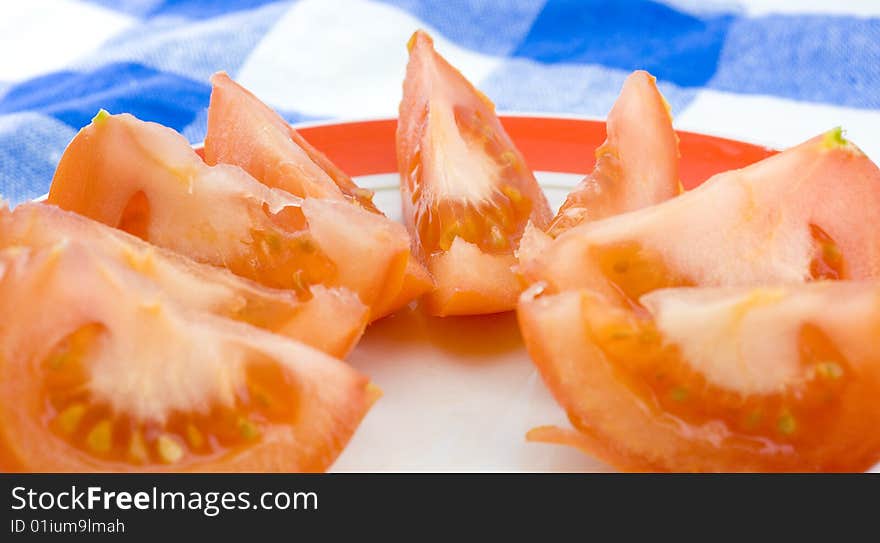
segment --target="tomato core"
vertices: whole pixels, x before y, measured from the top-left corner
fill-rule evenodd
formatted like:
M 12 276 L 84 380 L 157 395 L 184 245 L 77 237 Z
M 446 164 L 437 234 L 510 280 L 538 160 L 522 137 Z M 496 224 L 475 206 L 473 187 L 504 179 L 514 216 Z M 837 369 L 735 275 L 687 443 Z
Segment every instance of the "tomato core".
M 296 386 L 288 372 L 269 358 L 254 358 L 246 363 L 241 384 L 236 384 L 232 403 L 215 401 L 208 406 L 187 412 L 172 411 L 162 420 L 137 420 L 127 412 L 121 412 L 105 400 L 95 397 L 89 386 L 90 374 L 85 362 L 98 354 L 107 331 L 100 324 L 89 324 L 78 329 L 55 345 L 42 364 L 47 401 L 45 416 L 49 427 L 57 436 L 76 448 L 100 460 L 142 465 L 175 464 L 197 458 L 216 457 L 259 440 L 268 425 L 277 422 L 291 423 L 297 415 Z
M 718 433 L 738 446 L 754 448 L 761 452 L 811 446 L 835 424 L 840 410 L 839 400 L 852 377 L 850 366 L 839 350 L 822 330 L 812 324 L 803 325 L 799 331 L 800 373 L 797 382 L 780 384 L 778 391 L 766 394 L 755 394 L 748 391 L 735 391 L 710 382 L 685 359 L 677 346 L 665 341 L 653 321 L 631 313 L 619 312 L 615 318 L 587 331 L 619 374 L 622 381 L 659 417 L 664 413 L 686 425 L 706 427 L 716 426 Z
M 646 293 L 663 288 L 693 286 L 693 282 L 672 272 L 664 263 L 662 257 L 658 252 L 644 248 L 639 242 L 628 242 L 591 248 L 594 260 L 609 283 L 632 308 L 640 309 L 639 298 Z

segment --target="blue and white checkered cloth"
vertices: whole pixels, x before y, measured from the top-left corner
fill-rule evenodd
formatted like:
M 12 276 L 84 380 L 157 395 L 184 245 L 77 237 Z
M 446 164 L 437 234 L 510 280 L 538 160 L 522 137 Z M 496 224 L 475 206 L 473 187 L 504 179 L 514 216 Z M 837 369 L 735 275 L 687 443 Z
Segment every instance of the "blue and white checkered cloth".
M 421 26 L 434 34 L 437 48 L 492 98 L 500 110 L 605 116 L 628 72 L 641 67 L 656 75 L 673 108 L 678 128 L 715 133 L 780 146 L 792 144 L 838 124 L 876 160 L 880 157 L 880 0 L 772 0 L 510 0 L 308 0 L 273 2 L 262 0 L 185 1 L 137 0 L 33 0 L 0 2 L 0 194 L 14 203 L 46 193 L 55 166 L 68 140 L 102 108 L 173 126 L 195 143 L 204 137 L 210 88 L 206 78 L 216 70 L 225 70 L 293 121 L 329 118 L 363 118 L 395 115 L 406 61 L 405 44 L 412 31 Z

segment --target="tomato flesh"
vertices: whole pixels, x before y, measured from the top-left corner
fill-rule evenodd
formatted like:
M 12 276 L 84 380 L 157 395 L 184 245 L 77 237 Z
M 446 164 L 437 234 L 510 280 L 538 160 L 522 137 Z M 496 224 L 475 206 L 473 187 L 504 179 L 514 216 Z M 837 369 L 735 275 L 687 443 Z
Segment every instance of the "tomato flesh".
M 880 238 L 870 226 L 880 219 L 880 170 L 856 147 L 833 131 L 743 169 L 718 175 L 696 189 L 654 206 L 574 226 L 553 237 L 533 230 L 528 232 L 529 248 L 520 254 L 520 270 L 532 286 L 519 302 L 518 313 L 528 349 L 557 400 L 564 406 L 577 431 L 541 427 L 530 434 L 531 439 L 574 445 L 628 470 L 863 470 L 877 462 L 880 444 L 860 438 L 876 420 L 874 405 L 880 361 L 868 346 L 878 329 L 877 286 L 851 280 L 871 280 L 880 276 Z
M 823 279 L 865 279 L 880 276 L 880 233 L 866 226 L 880 221 L 880 170 L 851 143 L 829 145 L 826 134 L 745 168 L 717 175 L 696 189 L 657 205 L 574 227 L 520 258 L 520 269 L 527 282 L 545 282 L 550 293 L 576 288 L 588 288 L 611 296 L 612 291 L 623 291 L 631 300 L 655 288 L 692 285 L 711 286 L 793 283 Z M 635 251 L 635 264 L 628 261 L 634 256 L 617 254 Z
M 845 260 L 840 248 L 833 238 L 826 233 L 822 228 L 814 224 L 809 225 L 811 235 L 815 249 L 813 257 L 810 263 L 810 278 L 816 280 L 822 279 L 835 280 L 847 279 L 845 268 Z
M 865 437 L 880 415 L 872 406 L 880 384 L 880 357 L 871 351 L 871 337 L 880 327 L 880 288 L 874 283 L 823 283 L 770 289 L 671 289 L 656 291 L 640 300 L 646 311 L 635 313 L 586 290 L 575 290 L 553 295 L 524 295 L 520 308 L 520 317 L 529 350 L 578 432 L 541 428 L 530 433 L 530 439 L 571 444 L 628 470 L 715 471 L 861 471 L 880 461 L 880 440 Z M 690 333 L 678 334 L 674 325 L 684 321 Z M 826 314 L 831 300 L 838 306 Z
M 590 247 L 589 251 L 591 258 L 613 292 L 620 295 L 620 300 L 638 308 L 638 299 L 643 295 L 662 288 L 695 286 L 697 282 L 667 265 L 660 251 L 646 249 L 633 240 L 611 245 Z M 844 258 L 836 242 L 817 226 L 810 224 L 809 228 L 814 244 L 814 252 L 809 267 L 809 280 L 841 280 L 846 278 L 844 267 L 845 263 Z
M 268 186 L 281 189 L 296 196 L 341 199 L 345 198 L 372 212 L 381 213 L 372 202 L 372 191 L 360 188 L 322 153 L 310 144 L 279 115 L 245 88 L 235 82 L 224 72 L 218 72 L 211 77 L 212 89 L 211 100 L 208 110 L 208 127 L 204 149 L 205 161 L 211 165 L 225 163 L 237 165 Z
M 607 139 L 596 151 L 596 167 L 569 195 L 547 230 L 552 237 L 588 220 L 596 220 L 656 204 L 680 194 L 678 137 L 673 129 L 669 106 L 658 89 L 654 77 L 643 71 L 637 71 L 627 77 L 620 95 L 606 119 Z
M 676 346 L 663 343 L 661 334 L 651 320 L 626 318 L 626 322 L 609 323 L 590 332 L 609 362 L 629 375 L 633 381 L 628 385 L 635 391 L 640 391 L 643 398 L 651 398 L 662 411 L 693 426 L 702 426 L 719 419 L 733 433 L 744 439 L 753 439 L 757 445 L 771 440 L 779 442 L 778 448 L 788 444 L 809 445 L 811 438 L 823 433 L 839 414 L 836 400 L 852 375 L 846 361 L 825 333 L 813 325 L 803 324 L 799 336 L 800 363 L 809 375 L 801 386 L 758 397 L 751 397 L 731 392 L 709 382 L 689 366 Z M 810 432 L 798 431 L 799 426 L 808 428 Z
M 169 129 L 125 115 L 101 114 L 75 137 L 63 155 L 50 190 L 48 202 L 115 227 L 124 227 L 148 241 L 204 263 L 225 267 L 234 273 L 272 288 L 291 289 L 307 299 L 312 286 L 343 287 L 355 292 L 373 313 L 384 311 L 400 292 L 409 259 L 409 241 L 405 229 L 383 217 L 342 200 L 315 198 L 300 199 L 285 192 L 264 186 L 237 167 L 222 165 L 207 167 L 182 137 Z
M 14 248 L 0 251 L 0 305 L 5 313 L 16 309 L 22 319 L 0 323 L 0 363 L 5 379 L 0 385 L 0 466 L 5 471 L 320 471 L 329 466 L 345 445 L 376 396 L 375 387 L 346 364 L 292 340 L 241 323 L 175 303 L 162 289 L 131 269 L 73 242 L 40 250 Z
M 233 81 L 225 73 L 219 72 L 211 78 L 213 87 L 208 114 L 208 130 L 205 141 L 204 153 L 206 162 L 211 165 L 223 163 L 240 166 L 257 180 L 270 187 L 277 188 L 302 198 L 320 198 L 346 201 L 383 217 L 372 201 L 373 192 L 359 187 L 324 155 L 310 144 L 279 115 L 247 90 Z M 424 268 L 410 257 L 400 278 L 388 279 L 397 290 L 391 289 L 386 299 L 374 306 L 373 319 L 381 317 L 402 307 L 431 289 L 432 283 Z M 320 275 L 332 274 L 329 262 L 316 263 Z M 314 280 L 300 276 L 301 281 L 308 283 Z
M 102 331 L 100 325 L 86 325 L 70 335 L 54 348 L 42 365 L 48 405 L 46 415 L 49 426 L 58 438 L 87 454 L 104 460 L 143 466 L 178 463 L 210 459 L 257 442 L 266 425 L 295 419 L 297 411 L 297 386 L 278 365 L 270 362 L 250 361 L 244 371 L 243 383 L 237 387 L 232 405 L 214 404 L 199 412 L 171 412 L 164 422 L 134 420 L 129 414 L 117 414 L 110 402 L 100 400 L 88 392 L 89 376 L 86 369 L 88 349 L 100 340 Z
M 397 153 L 405 222 L 417 245 L 416 250 L 434 277 L 437 289 L 425 300 L 429 312 L 439 316 L 497 312 L 512 309 L 520 289 L 510 268 L 515 262 L 514 253 L 529 221 L 543 229 L 551 217 L 548 204 L 534 177 L 498 120 L 492 103 L 435 51 L 430 36 L 419 30 L 409 42 L 409 58 L 397 133 Z
M 38 203 L 20 204 L 15 210 L 0 209 L 0 248 L 19 247 L 47 249 L 63 243 L 75 242 L 87 245 L 89 250 L 97 255 L 114 260 L 163 288 L 164 292 L 183 305 L 194 307 L 291 337 L 338 357 L 346 356 L 362 334 L 367 322 L 368 310 L 354 293 L 342 288 L 330 288 L 315 284 L 308 292 L 310 298 L 298 297 L 287 291 L 270 289 L 236 276 L 221 268 L 204 265 L 166 250 L 150 245 L 139 239 L 100 223 L 56 207 Z
M 420 172 L 421 162 L 414 163 L 412 199 L 414 208 L 413 219 L 422 251 L 428 256 L 449 251 L 453 241 L 458 238 L 475 245 L 483 252 L 491 254 L 511 254 L 531 214 L 533 202 L 523 194 L 519 186 L 528 183 L 531 174 L 518 154 L 505 148 L 505 143 L 493 128 L 492 121 L 478 110 L 459 106 L 454 111 L 455 129 L 469 151 L 488 163 L 483 166 L 499 179 L 510 180 L 508 184 L 492 187 L 475 198 L 446 198 L 443 189 L 429 185 L 425 174 Z M 463 182 L 477 183 L 480 179 L 448 178 L 438 182 L 454 183 Z M 437 145 L 444 145 L 440 135 L 433 133 L 438 141 Z M 457 192 L 457 188 L 449 187 L 449 192 Z M 437 154 L 446 152 L 438 149 Z M 457 137 L 453 134 L 444 137 Z

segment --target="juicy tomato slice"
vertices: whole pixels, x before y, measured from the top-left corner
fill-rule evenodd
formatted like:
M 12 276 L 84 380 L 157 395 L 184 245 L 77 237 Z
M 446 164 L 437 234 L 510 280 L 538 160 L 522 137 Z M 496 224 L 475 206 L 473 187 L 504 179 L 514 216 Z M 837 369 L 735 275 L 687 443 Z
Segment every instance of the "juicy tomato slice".
M 312 146 L 278 114 L 249 91 L 235 82 L 224 72 L 218 72 L 211 77 L 212 90 L 208 114 L 208 129 L 204 146 L 205 161 L 212 166 L 221 163 L 238 165 L 258 180 L 271 187 L 278 188 L 299 197 L 346 198 L 371 211 L 379 213 L 372 201 L 373 191 L 360 188 L 324 155 Z
M 0 384 L 0 468 L 8 471 L 323 471 L 336 459 L 376 397 L 376 389 L 351 367 L 308 346 L 248 325 L 174 303 L 161 288 L 116 262 L 73 242 L 45 250 L 6 249 L 0 257 L 0 305 L 5 315 L 13 311 L 21 317 L 0 322 L 0 364 L 4 378 Z
M 576 431 L 544 426 L 529 433 L 530 440 L 573 445 L 623 469 L 641 471 L 864 471 L 880 460 L 880 438 L 874 430 L 880 422 L 876 399 L 880 393 L 880 358 L 873 341 L 880 327 L 880 284 L 826 281 L 785 287 L 759 288 L 742 287 L 658 290 L 642 298 L 643 313 L 626 310 L 587 289 L 541 296 L 536 288 L 523 295 L 518 313 L 528 348 L 552 392 L 565 409 Z
M 626 79 L 619 97 L 609 113 L 606 123 L 607 139 L 596 151 L 596 164 L 594 170 L 568 196 L 548 229 L 548 233 L 553 237 L 570 228 L 588 220 L 595 220 L 657 204 L 680 194 L 678 138 L 673 128 L 669 106 L 657 87 L 655 78 L 645 71 L 636 71 Z
M 404 228 L 380 216 L 344 201 L 320 198 L 303 199 L 259 183 L 238 167 L 223 164 L 208 167 L 177 132 L 157 124 L 140 121 L 129 115 L 110 115 L 103 111 L 74 138 L 62 157 L 51 186 L 48 202 L 129 232 L 148 241 L 204 263 L 226 267 L 234 273 L 272 288 L 293 289 L 305 298 L 310 297 L 313 284 L 352 289 L 371 310 L 371 315 L 384 310 L 400 291 L 409 258 L 409 239 Z
M 98 256 L 112 259 L 162 288 L 164 292 L 180 304 L 251 324 L 296 339 L 339 358 L 348 354 L 362 334 L 367 322 L 368 310 L 354 293 L 346 289 L 313 285 L 310 299 L 300 299 L 291 291 L 271 289 L 237 276 L 222 268 L 204 265 L 170 251 L 149 244 L 124 232 L 56 207 L 38 203 L 28 203 L 17 206 L 14 211 L 0 208 L 0 249 L 18 246 L 43 249 L 69 242 L 81 243 Z
M 635 306 L 640 295 L 660 288 L 679 286 L 715 286 L 796 283 L 824 279 L 862 279 L 880 276 L 880 231 L 872 227 L 880 221 L 880 170 L 857 147 L 841 138 L 839 130 L 835 130 L 740 170 L 719 174 L 694 190 L 654 206 L 574 227 L 555 238 L 532 243 L 543 247 L 522 258 L 520 270 L 528 282 L 543 282 L 549 293 L 584 287 Z
M 236 83 L 222 71 L 211 77 L 213 86 L 208 113 L 208 129 L 205 141 L 204 153 L 206 162 L 211 165 L 225 163 L 239 166 L 265 185 L 280 189 L 302 198 L 344 199 L 374 213 L 382 215 L 372 202 L 372 191 L 358 187 L 353 180 L 306 140 L 279 115 L 245 88 Z M 431 289 L 433 285 L 430 277 L 422 265 L 410 257 L 398 293 L 383 306 L 375 308 L 374 319 L 393 312 Z
M 405 222 L 417 245 L 416 249 L 434 277 L 437 289 L 426 298 L 428 310 L 435 315 L 475 314 L 508 310 L 514 307 L 520 286 L 510 268 L 515 262 L 514 252 L 529 220 L 542 229 L 548 224 L 551 214 L 548 204 L 533 175 L 501 125 L 490 100 L 476 89 L 453 67 L 434 50 L 431 37 L 419 30 L 409 41 L 409 57 L 397 132 L 397 153 Z

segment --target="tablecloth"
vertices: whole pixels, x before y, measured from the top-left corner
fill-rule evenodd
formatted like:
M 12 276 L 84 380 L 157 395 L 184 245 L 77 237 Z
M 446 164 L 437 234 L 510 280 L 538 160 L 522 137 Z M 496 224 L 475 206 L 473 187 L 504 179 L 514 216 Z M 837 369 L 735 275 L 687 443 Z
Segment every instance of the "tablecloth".
M 414 29 L 425 28 L 435 36 L 437 48 L 492 98 L 500 110 L 605 116 L 629 71 L 642 68 L 654 73 L 672 106 L 678 128 L 721 134 L 778 146 L 794 144 L 832 126 L 842 125 L 854 141 L 877 161 L 880 148 L 880 1 L 690 0 L 514 0 L 506 2 L 479 0 L 301 0 L 297 1 L 229 0 L 210 2 L 143 0 L 33 0 L 0 2 L 0 194 L 13 204 L 46 193 L 57 160 L 70 139 L 101 108 L 167 124 L 197 143 L 205 135 L 210 73 L 223 69 L 293 121 L 395 115 L 406 58 L 405 43 Z

